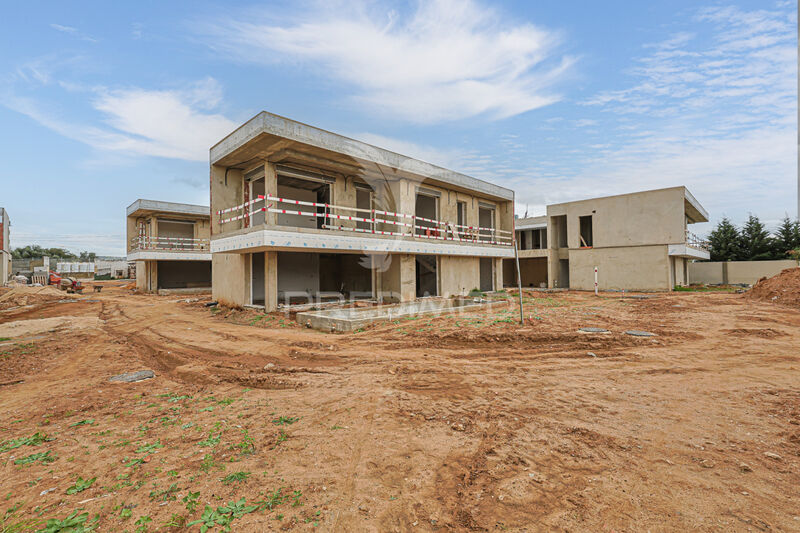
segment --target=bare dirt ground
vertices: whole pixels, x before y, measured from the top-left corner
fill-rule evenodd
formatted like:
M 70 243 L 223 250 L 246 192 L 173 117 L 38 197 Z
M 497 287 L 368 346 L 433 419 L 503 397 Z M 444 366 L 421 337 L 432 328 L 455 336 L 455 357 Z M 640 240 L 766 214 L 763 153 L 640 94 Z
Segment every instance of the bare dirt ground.
M 305 330 L 283 316 L 205 308 L 202 301 L 137 294 L 109 284 L 102 292 L 71 300 L 43 299 L 0 310 L 0 328 L 22 335 L 0 339 L 0 492 L 9 511 L 0 511 L 2 532 L 28 520 L 57 529 L 69 515 L 102 531 L 177 531 L 200 519 L 213 531 L 318 530 L 333 531 L 798 531 L 800 520 L 800 310 L 749 300 L 738 294 L 666 294 L 640 300 L 576 293 L 526 295 L 524 327 L 514 323 L 515 304 L 469 315 L 399 321 L 345 336 Z M 130 384 L 108 383 L 113 374 L 152 368 L 157 378 Z M 623 333 L 633 329 L 654 332 L 656 337 L 633 337 Z M 578 327 L 606 327 L 611 333 L 580 333 Z

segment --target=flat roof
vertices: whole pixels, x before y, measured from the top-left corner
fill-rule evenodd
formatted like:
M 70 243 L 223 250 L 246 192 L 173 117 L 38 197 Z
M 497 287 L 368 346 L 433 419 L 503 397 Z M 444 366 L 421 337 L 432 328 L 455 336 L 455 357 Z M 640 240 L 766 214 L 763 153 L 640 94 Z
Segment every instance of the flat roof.
M 537 229 L 546 228 L 547 224 L 547 218 L 546 214 L 541 216 L 531 217 L 519 219 L 515 219 L 515 229 L 520 230 L 533 229 Z
M 126 212 L 126 216 L 131 216 L 135 214 L 146 214 L 159 213 L 176 214 L 210 218 L 210 208 L 206 206 L 143 199 L 138 199 L 127 207 Z
M 210 163 L 228 167 L 247 164 L 261 159 L 266 160 L 274 153 L 292 151 L 308 158 L 327 159 L 334 164 L 345 165 L 366 171 L 370 169 L 363 164 L 374 165 L 394 172 L 433 180 L 465 190 L 478 192 L 486 196 L 504 200 L 513 200 L 514 192 L 510 189 L 416 159 L 264 111 L 262 111 L 210 148 Z

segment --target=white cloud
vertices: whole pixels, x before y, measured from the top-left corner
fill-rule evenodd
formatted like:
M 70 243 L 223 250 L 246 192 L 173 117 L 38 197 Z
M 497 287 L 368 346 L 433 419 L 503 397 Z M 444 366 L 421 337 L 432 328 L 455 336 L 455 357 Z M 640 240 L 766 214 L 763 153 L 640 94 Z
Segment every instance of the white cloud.
M 72 36 L 77 38 L 77 39 L 89 42 L 98 42 L 97 39 L 90 36 L 79 31 L 77 28 L 53 23 L 49 26 L 55 30 Z
M 494 10 L 470 0 L 434 0 L 420 3 L 408 14 L 374 8 L 367 2 L 324 3 L 300 6 L 288 23 L 274 20 L 274 9 L 242 14 L 239 18 L 201 23 L 197 29 L 208 36 L 209 45 L 240 61 L 270 64 L 282 61 L 292 61 L 311 66 L 323 77 L 335 79 L 352 88 L 354 102 L 386 115 L 413 122 L 429 123 L 486 114 L 498 118 L 511 116 L 554 103 L 560 99 L 555 87 L 568 71 L 575 59 L 558 54 L 560 39 L 557 33 L 525 22 L 510 20 Z
M 692 22 L 692 32 L 681 32 L 664 41 L 645 46 L 647 54 L 635 60 L 635 67 L 628 72 L 632 80 L 630 87 L 598 94 L 585 103 L 610 113 L 620 127 L 619 116 L 625 116 L 629 122 L 615 134 L 611 127 L 603 141 L 614 146 L 582 162 L 581 176 L 569 182 L 569 193 L 580 197 L 675 185 L 688 185 L 716 220 L 724 214 L 743 218 L 749 210 L 766 218 L 780 218 L 786 210 L 793 212 L 797 167 L 797 26 L 795 9 L 745 11 L 735 7 L 714 7 L 699 10 Z
M 208 78 L 179 90 L 150 90 L 139 88 L 114 89 L 96 88 L 91 90 L 88 100 L 97 117 L 94 123 L 77 123 L 61 118 L 58 110 L 50 109 L 32 98 L 10 95 L 3 100 L 6 106 L 28 116 L 59 134 L 101 150 L 113 151 L 133 155 L 143 155 L 197 161 L 207 161 L 209 148 L 238 125 L 221 114 L 211 112 L 221 101 L 223 91 L 215 79 Z

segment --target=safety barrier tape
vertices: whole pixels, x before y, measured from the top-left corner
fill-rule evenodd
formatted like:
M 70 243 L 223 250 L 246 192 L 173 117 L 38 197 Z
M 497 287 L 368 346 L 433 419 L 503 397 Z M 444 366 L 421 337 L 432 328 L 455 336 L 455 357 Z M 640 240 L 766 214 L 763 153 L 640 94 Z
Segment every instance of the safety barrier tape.
M 289 199 L 269 195 L 265 198 L 281 203 L 285 203 L 315 207 L 322 207 L 332 209 L 339 209 L 373 213 L 386 216 L 390 216 L 401 217 L 459 228 L 476 230 L 489 231 L 497 233 L 511 234 L 514 232 L 490 228 L 453 224 L 423 217 L 418 216 L 372 209 L 367 209 L 344 206 L 339 206 L 331 204 L 304 201 Z M 264 198 L 264 196 L 259 195 L 259 198 Z

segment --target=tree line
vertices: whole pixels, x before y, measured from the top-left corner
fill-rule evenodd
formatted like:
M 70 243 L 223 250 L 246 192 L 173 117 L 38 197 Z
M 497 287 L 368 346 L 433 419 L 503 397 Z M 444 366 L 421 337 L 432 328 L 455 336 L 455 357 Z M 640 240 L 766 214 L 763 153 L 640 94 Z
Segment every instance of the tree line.
M 38 245 L 29 245 L 27 246 L 15 248 L 11 250 L 11 256 L 15 259 L 37 259 L 46 256 L 61 262 L 94 262 L 97 255 L 93 252 L 82 251 L 77 255 L 64 248 L 44 248 Z
M 800 221 L 791 219 L 786 215 L 776 230 L 771 234 L 757 216 L 751 214 L 743 226 L 738 229 L 726 216 L 721 219 L 708 237 L 710 248 L 710 260 L 715 261 L 752 261 L 797 258 L 800 254 Z

